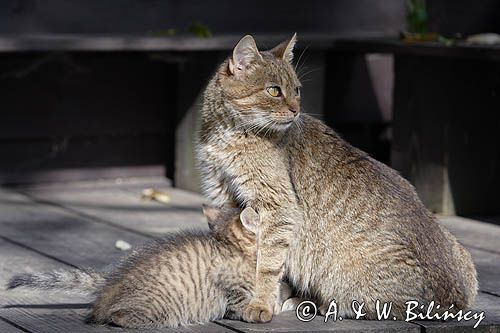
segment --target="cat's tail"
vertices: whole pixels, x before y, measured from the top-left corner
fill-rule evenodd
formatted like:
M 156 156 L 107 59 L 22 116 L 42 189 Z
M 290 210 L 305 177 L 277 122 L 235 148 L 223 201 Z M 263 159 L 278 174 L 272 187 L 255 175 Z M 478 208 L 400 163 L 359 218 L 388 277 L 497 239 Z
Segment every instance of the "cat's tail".
M 40 273 L 25 273 L 14 276 L 9 280 L 6 287 L 7 289 L 24 288 L 43 290 L 60 291 L 68 293 L 73 293 L 84 294 L 86 295 L 95 293 L 106 281 L 105 274 L 89 270 L 82 270 L 78 269 L 66 270 L 61 269 L 50 272 Z

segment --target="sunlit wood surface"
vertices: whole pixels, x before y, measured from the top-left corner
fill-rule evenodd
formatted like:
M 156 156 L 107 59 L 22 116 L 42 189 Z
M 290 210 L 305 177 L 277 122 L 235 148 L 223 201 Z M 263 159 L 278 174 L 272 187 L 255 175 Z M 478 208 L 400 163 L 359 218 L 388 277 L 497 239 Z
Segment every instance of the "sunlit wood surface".
M 201 212 L 202 196 L 170 187 L 168 180 L 155 178 L 100 181 L 41 185 L 18 188 L 0 188 L 0 286 L 14 273 L 51 270 L 57 268 L 88 267 L 102 269 L 127 253 L 115 247 L 115 242 L 122 239 L 135 247 L 157 235 L 184 228 L 206 228 L 206 223 Z M 324 323 L 324 317 L 318 317 L 311 322 L 300 322 L 293 311 L 277 315 L 271 323 L 258 325 L 225 320 L 205 325 L 173 330 L 164 329 L 160 332 L 292 332 L 309 331 L 430 332 L 454 331 L 467 332 L 495 332 L 500 330 L 500 226 L 458 217 L 441 217 L 441 221 L 469 248 L 476 262 L 480 281 L 480 293 L 474 309 L 485 311 L 485 318 L 478 329 L 472 329 L 473 322 L 439 322 L 423 321 L 419 322 L 348 320 Z M 120 328 L 85 324 L 84 319 L 91 299 L 81 296 L 72 296 L 50 293 L 19 291 L 6 291 L 1 288 L 0 293 L 0 332 L 81 332 L 126 331 Z M 166 192 L 170 200 L 165 203 L 140 199 L 145 188 L 155 188 Z

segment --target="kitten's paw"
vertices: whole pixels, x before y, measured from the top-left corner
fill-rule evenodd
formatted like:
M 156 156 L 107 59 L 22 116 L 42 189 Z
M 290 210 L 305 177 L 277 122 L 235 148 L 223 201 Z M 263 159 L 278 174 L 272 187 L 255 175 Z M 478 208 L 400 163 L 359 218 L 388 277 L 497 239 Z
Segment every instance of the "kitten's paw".
M 254 323 L 264 323 L 272 321 L 273 312 L 272 308 L 259 300 L 252 300 L 245 309 L 243 313 L 242 319 L 247 322 Z

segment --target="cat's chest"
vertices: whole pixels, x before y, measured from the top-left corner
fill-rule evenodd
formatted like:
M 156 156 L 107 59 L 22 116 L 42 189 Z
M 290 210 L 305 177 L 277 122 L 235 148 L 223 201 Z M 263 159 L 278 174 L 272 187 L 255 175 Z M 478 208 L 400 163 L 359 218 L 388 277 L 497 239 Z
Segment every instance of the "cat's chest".
M 258 169 L 272 167 L 281 162 L 283 153 L 282 149 L 274 142 L 270 140 L 249 135 L 239 134 L 227 134 L 223 136 L 215 136 L 205 144 L 203 148 L 205 160 L 211 167 L 226 169 L 225 171 L 258 168 Z

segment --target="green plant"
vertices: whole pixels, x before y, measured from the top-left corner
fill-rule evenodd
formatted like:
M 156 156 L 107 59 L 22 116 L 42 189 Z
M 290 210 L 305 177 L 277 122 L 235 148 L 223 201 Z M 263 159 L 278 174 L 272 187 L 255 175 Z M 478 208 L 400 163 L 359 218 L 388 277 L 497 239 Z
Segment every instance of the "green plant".
M 413 33 L 425 33 L 429 30 L 427 25 L 428 17 L 426 6 L 426 0 L 407 0 L 407 26 L 408 32 Z
M 209 28 L 201 23 L 199 22 L 193 22 L 188 28 L 188 32 L 193 34 L 199 37 L 207 38 L 212 36 L 212 34 Z

